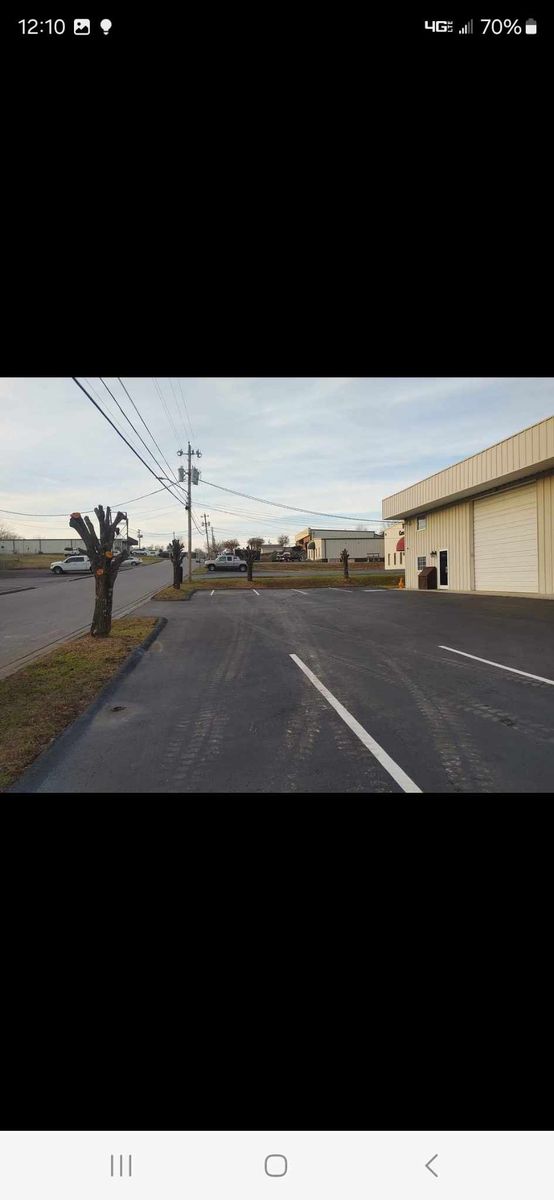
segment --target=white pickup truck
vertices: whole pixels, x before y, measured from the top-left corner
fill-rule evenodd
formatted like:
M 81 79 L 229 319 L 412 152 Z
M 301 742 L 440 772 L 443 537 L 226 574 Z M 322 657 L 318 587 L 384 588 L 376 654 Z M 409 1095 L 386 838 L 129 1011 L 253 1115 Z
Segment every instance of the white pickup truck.
M 222 553 L 212 560 L 207 560 L 205 564 L 210 572 L 217 570 L 238 570 L 246 573 L 247 567 L 246 562 L 238 557 L 230 553 Z

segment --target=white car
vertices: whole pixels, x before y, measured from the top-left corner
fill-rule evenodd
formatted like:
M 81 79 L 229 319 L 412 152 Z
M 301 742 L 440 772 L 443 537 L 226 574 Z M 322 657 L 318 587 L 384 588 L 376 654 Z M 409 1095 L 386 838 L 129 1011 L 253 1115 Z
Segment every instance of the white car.
M 73 554 L 62 560 L 51 563 L 50 569 L 54 574 L 59 575 L 64 573 L 91 572 L 92 570 L 89 559 L 86 555 Z
M 62 561 L 58 561 L 51 564 L 50 569 L 54 574 L 59 575 L 66 573 L 89 572 L 91 573 L 93 569 L 87 556 L 83 555 L 72 555 Z M 140 566 L 140 559 L 134 557 L 130 557 L 123 562 L 120 568 Z

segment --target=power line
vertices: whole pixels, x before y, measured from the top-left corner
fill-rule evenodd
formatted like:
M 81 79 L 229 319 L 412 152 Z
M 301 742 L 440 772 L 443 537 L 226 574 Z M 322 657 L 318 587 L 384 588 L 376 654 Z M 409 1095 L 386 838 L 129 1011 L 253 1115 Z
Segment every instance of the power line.
M 157 448 L 166 465 L 172 474 L 176 474 L 175 473 L 170 466 L 162 451 L 148 426 L 144 420 L 136 405 L 121 378 L 117 377 L 122 388 L 123 388 L 134 407 L 136 412 Z
M 37 514 L 16 512 L 16 510 L 5 510 L 0 508 L 0 512 L 8 513 L 11 515 L 15 515 L 35 517 L 65 517 L 68 513 L 60 513 L 52 514 L 45 513 Z M 115 504 L 109 506 L 112 508 L 120 508 L 124 505 L 129 504 L 158 493 L 166 489 L 162 486 L 161 488 L 155 489 L 152 492 L 144 494 L 139 497 Z M 94 512 L 94 508 L 90 510 L 82 510 L 85 516 Z
M 144 441 L 144 440 L 119 404 L 119 403 L 103 379 L 101 381 L 106 389 L 113 398 L 133 430 L 137 435 L 147 451 L 150 455 L 158 468 L 161 470 L 161 465 L 151 451 Z M 175 474 L 175 472 L 170 466 L 164 458 L 164 460 L 171 474 L 173 474 L 175 483 L 171 485 L 177 487 L 179 491 L 185 491 L 182 488 L 181 490 L 179 482 Z
M 184 418 L 184 414 L 183 409 L 179 407 L 179 403 L 178 399 L 171 377 L 167 377 L 169 378 L 169 383 L 175 402 L 176 410 L 178 414 L 179 419 L 182 423 L 183 432 L 186 440 L 188 441 L 188 432 L 187 434 Z
M 154 383 L 158 391 L 168 422 L 171 426 L 176 443 L 179 443 L 180 438 L 177 432 L 171 415 L 167 406 L 166 401 L 157 378 L 152 377 Z
M 197 440 L 194 433 L 187 406 L 180 378 L 177 379 L 177 380 L 181 394 L 191 432 L 193 442 Z
M 342 520 L 353 520 L 357 521 L 366 520 L 381 520 L 381 517 L 371 517 L 356 516 L 341 514 L 331 514 L 314 510 L 310 510 L 296 506 L 271 501 L 244 493 L 218 485 L 206 480 L 203 476 L 202 483 L 236 495 L 269 505 L 294 511 L 310 515 L 317 515 L 329 517 Z
M 178 422 L 180 422 L 182 426 L 182 430 L 185 440 L 188 441 L 188 436 L 185 425 L 182 411 L 180 409 L 177 397 L 173 386 L 172 379 L 168 377 L 169 386 L 172 393 L 175 404 L 176 413 Z
M 86 390 L 76 377 L 72 377 L 74 381 L 114 429 L 118 435 L 122 438 L 136 456 L 143 464 L 158 482 L 161 482 L 139 453 L 116 427 L 111 419 L 103 410 L 100 406 Z M 186 508 L 186 503 L 184 502 L 171 491 L 171 487 L 164 483 L 163 487 L 171 494 L 173 498 L 179 499 L 180 503 Z
M 134 425 L 121 406 L 116 398 L 113 394 L 105 381 L 101 376 L 100 381 L 114 400 L 117 406 L 149 454 L 159 469 L 162 470 L 161 465 L 153 454 L 140 434 L 136 429 Z

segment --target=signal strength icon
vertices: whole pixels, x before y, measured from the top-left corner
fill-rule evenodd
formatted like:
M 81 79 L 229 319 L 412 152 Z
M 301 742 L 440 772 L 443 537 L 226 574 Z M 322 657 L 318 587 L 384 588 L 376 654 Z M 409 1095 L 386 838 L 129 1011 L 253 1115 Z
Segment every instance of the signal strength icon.
M 473 18 L 466 23 L 466 25 L 461 28 L 458 32 L 463 35 L 472 34 L 473 32 L 473 23 L 474 25 Z

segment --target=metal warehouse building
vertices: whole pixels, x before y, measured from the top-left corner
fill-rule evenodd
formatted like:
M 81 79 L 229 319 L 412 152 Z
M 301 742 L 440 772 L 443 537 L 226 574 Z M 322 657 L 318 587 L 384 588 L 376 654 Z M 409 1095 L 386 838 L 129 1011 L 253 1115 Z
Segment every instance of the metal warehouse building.
M 317 561 L 326 560 L 330 562 L 339 562 L 341 552 L 345 547 L 353 560 L 370 561 L 379 561 L 383 559 L 384 551 L 384 535 L 371 531 L 362 531 L 350 529 L 325 529 L 308 527 L 295 537 L 295 545 L 304 549 L 309 560 Z
M 383 500 L 383 519 L 402 518 L 405 532 L 405 579 L 407 588 L 418 589 L 420 569 L 436 565 L 437 587 L 453 591 L 533 595 L 554 598 L 554 417 L 549 417 L 514 435 Z

